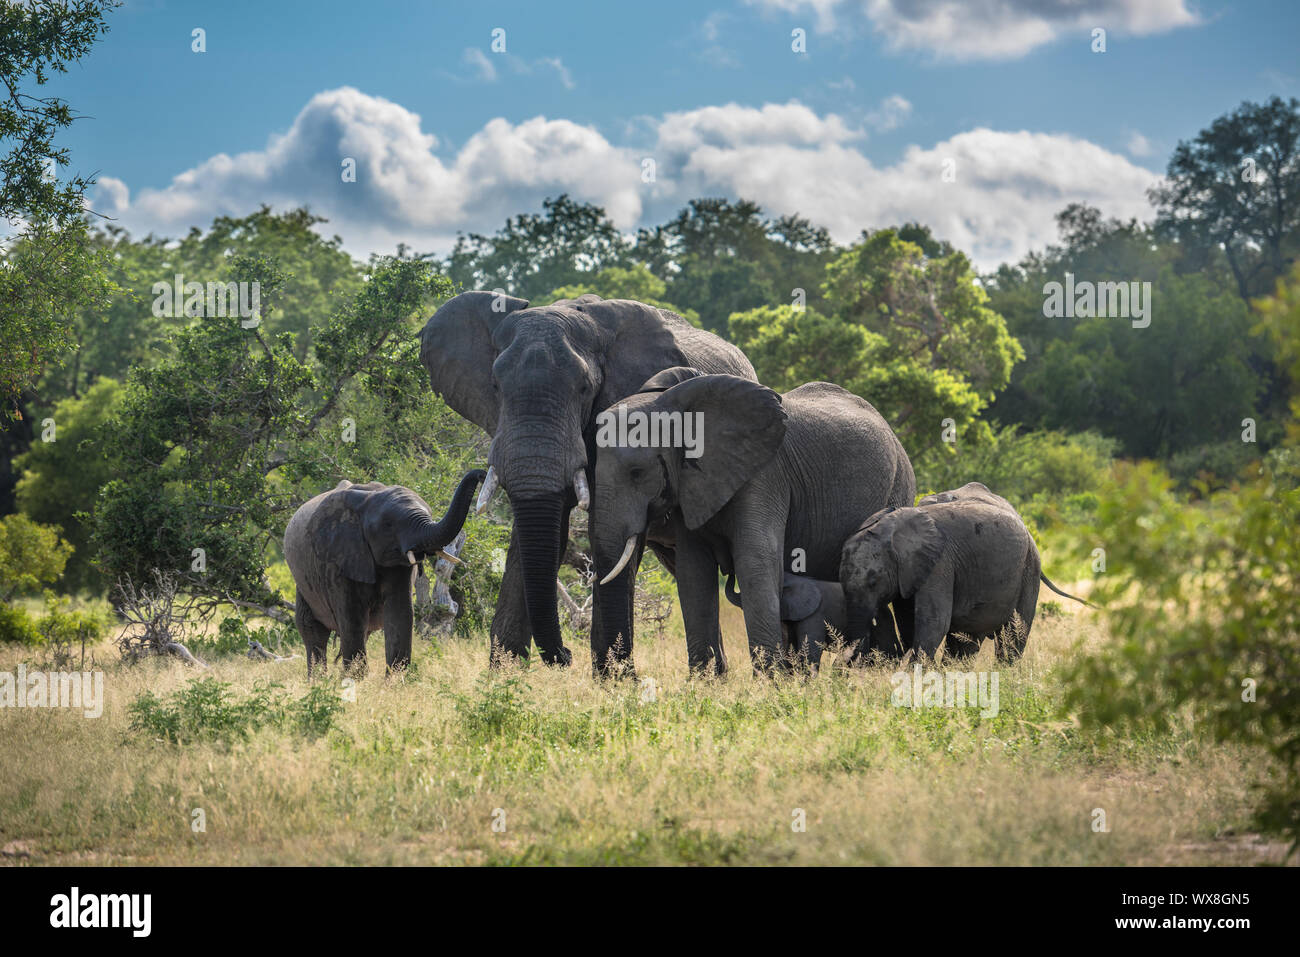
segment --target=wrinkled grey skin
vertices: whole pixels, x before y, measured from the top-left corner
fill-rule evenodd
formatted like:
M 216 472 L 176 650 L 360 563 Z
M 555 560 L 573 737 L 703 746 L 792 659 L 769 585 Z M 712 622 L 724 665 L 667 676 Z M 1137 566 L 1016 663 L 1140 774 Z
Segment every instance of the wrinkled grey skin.
M 421 333 L 421 357 L 434 388 L 452 409 L 493 436 L 489 459 L 513 505 L 514 525 L 500 594 L 491 628 L 494 663 L 500 652 L 526 658 L 533 638 L 544 662 L 568 664 L 570 655 L 561 643 L 555 576 L 568 536 L 569 511 L 577 502 L 572 476 L 583 468 L 595 504 L 595 414 L 619 398 L 632 393 L 659 370 L 683 364 L 754 379 L 754 369 L 739 349 L 668 311 L 630 300 L 603 300 L 593 295 L 532 308 L 522 299 L 480 291 L 461 293 L 438 309 Z M 593 667 L 597 674 L 631 659 L 631 587 L 624 581 L 595 589 L 592 632 Z M 611 644 L 600 620 L 609 616 L 628 621 Z M 666 565 L 672 569 L 671 554 L 662 553 Z M 640 563 L 639 545 L 632 565 Z
M 830 383 L 808 383 L 781 396 L 752 381 L 728 375 L 702 375 L 687 369 L 663 372 L 645 391 L 625 399 L 629 413 L 698 412 L 703 414 L 703 455 L 687 459 L 684 448 L 602 448 L 595 475 L 592 542 L 595 571 L 601 579 L 613 573 L 628 539 L 647 533 L 673 547 L 677 585 L 686 631 L 689 667 L 694 671 L 727 669 L 718 620 L 718 573 L 735 574 L 744 598 L 743 613 L 754 666 L 764 669 L 784 660 L 780 600 L 784 575 L 796 561 L 800 573 L 816 579 L 838 580 L 841 545 L 865 515 L 886 505 L 911 503 L 916 485 L 910 461 L 888 424 L 868 402 Z M 675 378 L 682 380 L 661 392 L 655 390 Z M 605 627 L 626 626 L 606 620 Z M 617 579 L 630 577 L 626 568 Z
M 829 629 L 833 629 L 841 641 L 847 636 L 847 611 L 842 587 L 838 581 L 823 581 L 787 572 L 784 578 L 780 598 L 779 611 L 782 622 L 784 647 L 797 663 L 815 674 L 818 670 L 823 652 L 833 639 Z M 743 608 L 741 596 L 735 591 L 734 575 L 728 578 L 725 588 L 726 597 L 733 605 Z
M 345 671 L 365 673 L 365 639 L 370 632 L 384 628 L 387 669 L 404 668 L 410 661 L 413 625 L 411 587 L 424 559 L 442 549 L 458 535 L 464 523 L 477 486 L 485 474 L 481 469 L 468 472 L 459 484 L 448 511 L 441 520 L 435 520 L 427 503 L 411 489 L 378 483 L 354 484 L 346 481 L 302 504 L 285 529 L 284 554 L 297 587 L 295 621 L 305 644 L 309 677 L 318 664 L 324 670 L 329 633 L 338 633 Z
M 844 544 L 840 574 L 851 619 L 877 614 L 888 603 L 911 598 L 913 605 L 912 629 L 903 639 L 920 656 L 934 657 L 947 636 L 946 654 L 959 657 L 975 653 L 985 638 L 994 637 L 999 660 L 1013 661 L 1022 654 L 1033 624 L 1042 574 L 1038 550 L 1014 507 L 977 482 L 963 488 L 926 497 L 914 508 L 885 509 L 871 516 Z M 1020 628 L 1009 628 L 1013 613 L 1019 613 Z

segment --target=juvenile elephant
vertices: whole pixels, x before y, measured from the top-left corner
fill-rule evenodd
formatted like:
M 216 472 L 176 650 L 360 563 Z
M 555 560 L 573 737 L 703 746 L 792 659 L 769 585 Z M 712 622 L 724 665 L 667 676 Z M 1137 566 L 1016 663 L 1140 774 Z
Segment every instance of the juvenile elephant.
M 823 651 L 832 638 L 829 632 L 831 628 L 841 640 L 847 636 L 847 618 L 843 590 L 839 582 L 818 580 L 787 572 L 784 578 L 780 598 L 780 614 L 784 635 L 784 645 L 799 662 L 815 673 L 819 667 Z M 735 589 L 735 579 L 733 575 L 728 577 L 725 587 L 726 596 L 733 605 L 743 608 L 742 599 Z
M 595 568 L 603 584 L 626 582 L 627 567 L 648 527 L 661 544 L 671 542 L 691 670 L 726 670 L 718 621 L 718 572 L 734 573 L 744 597 L 743 611 L 751 655 L 757 667 L 771 666 L 783 658 L 780 596 L 789 561 L 798 560 L 801 573 L 821 580 L 838 580 L 841 546 L 865 513 L 912 502 L 916 482 L 908 456 L 887 423 L 868 402 L 835 385 L 821 382 L 807 384 L 781 395 L 746 378 L 667 369 L 642 391 L 605 410 L 596 439 L 602 447 L 596 466 L 591 535 Z M 601 622 L 611 643 L 630 623 L 611 614 Z
M 476 488 L 486 473 L 475 469 L 464 475 L 443 518 L 435 522 L 428 504 L 411 489 L 374 482 L 356 485 L 346 481 L 302 504 L 287 525 L 284 542 L 285 557 L 297 587 L 295 621 L 305 644 L 309 677 L 317 663 L 324 667 L 329 632 L 337 632 L 345 669 L 364 672 L 366 635 L 382 627 L 385 634 L 385 654 L 388 670 L 405 666 L 410 662 L 413 624 L 411 589 L 425 556 L 436 555 L 461 532 Z
M 910 632 L 900 637 L 920 655 L 934 656 L 946 636 L 948 653 L 957 656 L 975 653 L 985 637 L 994 637 L 998 658 L 1007 662 L 1021 656 L 1035 616 L 1040 580 L 1065 598 L 1082 601 L 1059 590 L 1042 574 L 1039 554 L 1030 534 L 1012 505 L 977 482 L 963 488 L 926 497 L 915 507 L 883 509 L 870 517 L 844 543 L 840 577 L 849 611 L 850 630 L 861 629 L 891 601 L 911 599 L 913 615 Z M 1013 613 L 1019 613 L 1020 627 L 1010 628 Z

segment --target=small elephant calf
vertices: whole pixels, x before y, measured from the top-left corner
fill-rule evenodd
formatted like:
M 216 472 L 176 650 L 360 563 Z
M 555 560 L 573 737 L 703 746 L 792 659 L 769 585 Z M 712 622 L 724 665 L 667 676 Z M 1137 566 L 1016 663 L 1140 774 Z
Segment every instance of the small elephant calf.
M 815 579 L 786 572 L 784 578 L 779 605 L 786 650 L 816 674 L 823 653 L 831 638 L 831 628 L 841 640 L 846 637 L 847 621 L 844 594 L 840 583 Z M 742 598 L 735 590 L 735 575 L 729 575 L 724 589 L 728 600 L 737 607 L 742 607 Z
M 308 674 L 319 664 L 324 669 L 329 632 L 338 633 L 345 670 L 364 673 L 366 635 L 382 627 L 385 634 L 385 654 L 388 670 L 407 666 L 411 655 L 413 620 L 411 588 L 424 557 L 440 553 L 459 533 L 465 521 L 476 487 L 486 473 L 475 469 L 464 475 L 442 520 L 435 521 L 427 503 L 411 489 L 374 482 L 358 485 L 346 481 L 302 504 L 287 525 L 284 542 L 285 557 L 297 587 L 295 621 L 306 647 Z
M 1035 615 L 1040 581 L 1062 596 L 1083 602 L 1059 589 L 1043 575 L 1036 545 L 1014 507 L 979 483 L 970 483 L 959 489 L 927 496 L 912 508 L 887 508 L 872 514 L 846 542 L 842 550 L 841 575 L 854 640 L 862 640 L 869 619 L 883 614 L 887 603 L 908 610 L 899 620 L 900 639 L 920 655 L 934 657 L 947 636 L 949 655 L 966 655 L 977 651 L 984 637 L 994 637 L 999 660 L 1012 661 L 1022 655 Z M 1011 629 L 1013 614 L 1019 614 L 1019 627 Z M 971 636 L 960 640 L 954 632 Z

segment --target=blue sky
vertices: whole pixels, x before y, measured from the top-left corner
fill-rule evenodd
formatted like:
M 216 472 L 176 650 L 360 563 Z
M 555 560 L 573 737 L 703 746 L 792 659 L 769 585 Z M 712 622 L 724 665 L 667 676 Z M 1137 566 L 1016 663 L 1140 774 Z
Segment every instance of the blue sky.
M 1076 198 L 1121 216 L 1146 215 L 1144 193 L 1176 144 L 1243 100 L 1300 94 L 1300 5 L 1179 0 L 971 0 L 757 0 L 710 3 L 254 3 L 192 4 L 129 0 L 110 16 L 111 31 L 86 60 L 51 85 L 84 116 L 65 137 L 79 171 L 99 171 L 95 205 L 135 231 L 177 235 L 220 214 L 246 212 L 260 202 L 311 205 L 359 256 L 404 241 L 421 249 L 445 249 L 458 230 L 493 230 L 508 213 L 539 208 L 542 198 L 564 191 L 604 205 L 622 228 L 662 220 L 695 195 L 746 195 L 776 213 L 801 212 L 848 242 L 860 229 L 920 218 L 987 266 L 1053 239 L 1052 212 Z M 343 182 L 338 170 L 349 156 L 357 163 L 357 182 Z M 1107 29 L 1105 53 L 1091 51 L 1093 26 Z M 806 30 L 806 54 L 790 50 L 794 28 Z M 206 30 L 206 53 L 191 51 L 193 28 Z M 505 53 L 491 51 L 494 28 L 505 29 Z M 645 159 L 655 160 L 655 181 L 644 181 Z

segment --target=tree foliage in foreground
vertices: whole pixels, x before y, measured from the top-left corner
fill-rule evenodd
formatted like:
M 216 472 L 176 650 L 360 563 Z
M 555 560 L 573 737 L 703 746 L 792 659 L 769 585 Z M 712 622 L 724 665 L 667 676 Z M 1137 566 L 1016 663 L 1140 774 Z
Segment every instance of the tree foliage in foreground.
M 1297 600 L 1300 566 L 1300 432 L 1293 428 L 1286 441 L 1241 481 L 1208 497 L 1202 507 L 1188 508 L 1173 494 L 1171 480 L 1152 462 L 1128 468 L 1122 480 L 1101 496 L 1095 537 L 1106 550 L 1107 570 L 1094 594 L 1105 605 L 1112 640 L 1098 655 L 1082 657 L 1071 671 L 1071 701 L 1081 719 L 1098 727 L 1147 726 L 1161 730 L 1184 715 L 1202 723 L 1220 739 L 1259 746 L 1276 761 L 1257 814 L 1263 827 L 1283 830 L 1300 844 L 1300 604 Z M 1300 373 L 1300 344 L 1293 335 L 1300 325 L 1299 269 L 1275 299 L 1262 307 L 1264 331 L 1279 337 L 1294 374 Z

